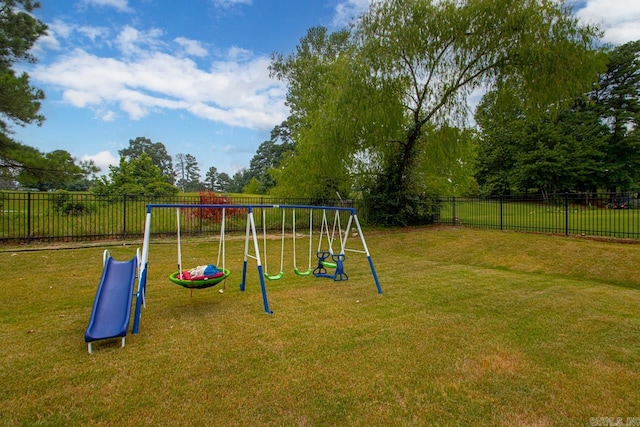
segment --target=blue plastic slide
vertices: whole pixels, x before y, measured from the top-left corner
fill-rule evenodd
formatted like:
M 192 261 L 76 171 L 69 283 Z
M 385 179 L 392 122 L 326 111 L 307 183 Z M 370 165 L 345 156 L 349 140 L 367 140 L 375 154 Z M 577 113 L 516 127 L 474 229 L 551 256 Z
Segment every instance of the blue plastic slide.
M 85 333 L 85 340 L 88 344 L 88 352 L 92 353 L 92 341 L 121 337 L 123 348 L 130 321 L 133 291 L 138 261 L 136 255 L 131 261 L 116 261 L 105 251 L 103 274 L 95 298 L 90 321 Z

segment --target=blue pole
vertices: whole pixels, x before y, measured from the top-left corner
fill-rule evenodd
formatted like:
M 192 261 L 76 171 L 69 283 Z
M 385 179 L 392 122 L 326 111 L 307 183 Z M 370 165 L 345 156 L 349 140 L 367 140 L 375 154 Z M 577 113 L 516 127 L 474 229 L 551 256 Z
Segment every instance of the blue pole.
M 146 286 L 147 264 L 141 273 L 141 277 L 139 279 L 139 283 L 138 290 L 136 294 L 136 302 L 134 318 L 134 322 L 132 330 L 133 334 L 139 334 L 139 329 L 141 313 L 142 304 L 144 296 Z
M 274 313 L 270 310 L 266 291 L 266 286 L 264 278 L 263 269 L 261 265 L 258 265 L 257 270 L 258 268 L 258 273 L 260 280 L 261 289 L 263 301 L 264 309 L 267 314 L 272 314 Z
M 377 289 L 378 293 L 381 294 L 383 293 L 379 281 L 371 256 L 369 256 L 371 255 L 367 256 L 368 260 Z

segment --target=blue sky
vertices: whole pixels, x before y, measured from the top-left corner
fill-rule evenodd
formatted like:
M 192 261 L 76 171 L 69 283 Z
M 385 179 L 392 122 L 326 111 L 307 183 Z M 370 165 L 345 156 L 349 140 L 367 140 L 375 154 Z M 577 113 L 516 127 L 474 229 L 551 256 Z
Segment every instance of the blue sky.
M 41 109 L 47 120 L 41 127 L 16 128 L 15 139 L 45 152 L 63 148 L 79 160 L 91 159 L 107 173 L 109 164 L 118 164 L 118 150 L 129 147 L 129 140 L 141 136 L 164 144 L 171 156 L 190 154 L 196 157 L 203 176 L 211 165 L 231 175 L 241 168 L 247 167 L 259 144 L 269 138 L 270 130 L 289 114 L 284 104 L 286 89 L 280 82 L 269 78 L 268 67 L 272 52 L 291 53 L 310 27 L 321 25 L 333 30 L 341 28 L 369 6 L 369 0 L 41 0 L 41 7 L 35 14 L 49 26 L 49 34 L 39 40 L 33 51 L 40 62 L 27 68 L 33 85 L 44 89 L 47 97 Z M 581 20 L 599 23 L 605 31 L 605 41 L 615 44 L 640 39 L 640 0 L 575 0 L 576 14 Z

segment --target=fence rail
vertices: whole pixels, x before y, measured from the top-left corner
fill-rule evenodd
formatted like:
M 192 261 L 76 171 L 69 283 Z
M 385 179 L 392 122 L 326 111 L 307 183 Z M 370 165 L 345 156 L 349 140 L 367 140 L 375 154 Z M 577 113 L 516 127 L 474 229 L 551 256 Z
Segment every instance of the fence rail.
M 604 194 L 576 193 L 552 194 L 554 195 L 497 196 L 478 198 L 448 197 L 441 200 L 439 222 L 479 228 L 548 233 L 570 235 L 599 236 L 617 238 L 640 239 L 640 200 L 637 193 L 608 193 Z
M 436 217 L 436 223 L 492 229 L 636 239 L 640 239 L 640 201 L 637 194 L 570 194 L 510 196 L 475 197 L 445 197 L 438 200 L 439 213 Z M 1 191 L 0 196 L 0 243 L 29 243 L 37 241 L 71 241 L 135 239 L 142 238 L 147 204 L 204 204 L 200 196 L 152 197 L 125 196 L 107 198 L 83 193 L 46 193 Z M 330 200 L 313 200 L 306 198 L 228 197 L 224 203 L 243 205 L 278 204 L 283 205 L 331 205 L 357 208 L 362 224 L 367 223 L 367 209 L 359 205 L 360 201 Z M 213 212 L 187 209 L 181 216 L 180 228 L 183 235 L 205 235 L 218 232 L 220 225 L 219 217 Z M 162 210 L 153 215 L 154 235 L 176 235 L 176 211 Z M 261 210 L 255 213 L 258 226 L 277 231 L 282 225 L 282 214 L 276 210 L 266 210 L 263 218 Z M 246 212 L 229 210 L 226 216 L 225 230 L 230 233 L 244 232 L 246 224 Z M 297 228 L 308 227 L 309 219 L 300 213 L 296 218 Z M 320 224 L 317 212 L 312 218 L 313 224 Z
M 113 240 L 142 238 L 147 204 L 196 204 L 211 202 L 198 196 L 152 197 L 127 196 L 111 197 L 100 197 L 86 193 L 56 193 L 10 192 L 0 192 L 0 243 L 29 243 L 39 241 L 68 241 Z M 180 222 L 181 233 L 185 235 L 200 235 L 218 232 L 220 228 L 220 218 L 214 213 L 191 209 L 185 209 Z M 352 202 L 348 200 L 325 200 L 321 201 L 305 198 L 223 197 L 223 204 L 256 205 L 267 204 L 327 205 L 351 207 Z M 154 235 L 175 235 L 177 229 L 175 210 L 161 210 L 153 216 L 153 225 Z M 244 232 L 246 224 L 246 210 L 229 210 L 226 215 L 225 229 L 227 233 Z M 282 218 L 276 210 L 266 210 L 256 221 L 262 228 L 264 219 L 266 226 L 270 229 L 281 227 Z

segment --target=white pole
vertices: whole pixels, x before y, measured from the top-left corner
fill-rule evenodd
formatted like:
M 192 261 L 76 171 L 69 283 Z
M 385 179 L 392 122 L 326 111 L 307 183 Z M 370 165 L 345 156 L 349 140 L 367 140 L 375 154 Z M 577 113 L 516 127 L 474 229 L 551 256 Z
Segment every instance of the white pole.
M 139 326 L 142 306 L 146 307 L 146 282 L 148 263 L 150 241 L 151 219 L 151 210 L 149 207 L 146 216 L 143 242 L 141 267 L 138 279 L 138 290 L 136 300 L 136 305 L 132 333 L 137 334 L 139 331 Z
M 286 214 L 286 210 L 282 209 L 283 214 L 282 221 L 282 227 L 281 248 L 281 256 L 280 271 L 282 274 L 284 267 L 284 256 L 285 236 L 285 228 Z
M 309 243 L 308 264 L 308 268 L 310 271 L 312 264 L 312 240 L 313 220 L 313 209 L 309 209 L 309 214 L 310 212 L 309 219 Z
M 225 235 L 226 229 L 225 231 L 226 215 L 226 208 L 222 208 L 222 218 L 221 233 L 222 255 L 222 264 L 223 270 L 225 269 L 226 265 L 226 244 Z
M 178 254 L 178 276 L 181 281 L 183 279 L 182 272 L 181 248 L 181 243 L 180 222 L 180 208 L 176 208 L 176 212 L 177 232 Z
M 292 240 L 293 246 L 293 265 L 295 271 L 297 269 L 296 260 L 296 210 L 294 207 L 292 214 L 292 234 L 293 242 Z

